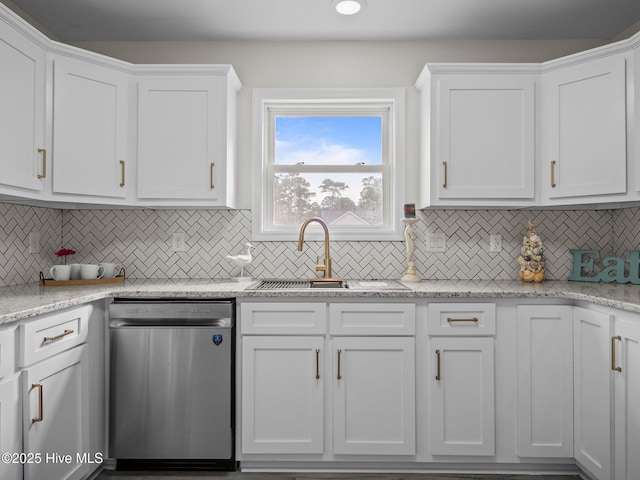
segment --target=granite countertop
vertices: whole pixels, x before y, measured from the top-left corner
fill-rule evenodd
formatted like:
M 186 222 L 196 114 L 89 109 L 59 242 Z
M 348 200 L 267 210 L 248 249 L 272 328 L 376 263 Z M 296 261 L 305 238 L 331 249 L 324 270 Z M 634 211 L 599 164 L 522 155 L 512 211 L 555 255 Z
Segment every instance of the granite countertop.
M 165 297 L 174 298 L 285 297 L 388 298 L 556 298 L 578 300 L 640 313 L 640 285 L 553 281 L 548 281 L 538 284 L 515 281 L 461 280 L 425 280 L 420 283 L 404 284 L 410 289 L 401 291 L 395 290 L 381 291 L 377 290 L 323 289 L 297 289 L 277 291 L 256 291 L 246 290 L 254 281 L 238 282 L 227 280 L 195 279 L 132 279 L 120 284 L 109 284 L 101 286 L 59 287 L 43 287 L 33 284 L 4 287 L 0 288 L 0 325 L 41 314 L 110 297 L 118 296 L 158 298 Z

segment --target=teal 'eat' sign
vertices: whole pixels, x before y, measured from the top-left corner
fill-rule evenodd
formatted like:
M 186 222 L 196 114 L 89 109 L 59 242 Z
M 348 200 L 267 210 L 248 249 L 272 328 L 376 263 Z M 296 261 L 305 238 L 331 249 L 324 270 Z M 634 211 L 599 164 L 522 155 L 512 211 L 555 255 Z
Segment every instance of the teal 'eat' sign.
M 640 284 L 640 251 L 631 251 L 627 259 L 612 256 L 606 257 L 602 260 L 602 270 L 596 274 L 593 270 L 594 268 L 594 260 L 600 260 L 600 252 L 596 250 L 589 250 L 569 249 L 573 257 L 573 271 L 568 280 L 573 281 L 596 282 L 612 282 Z M 625 273 L 625 264 L 628 264 L 628 268 L 627 273 Z M 586 255 L 588 259 L 584 262 L 583 257 Z

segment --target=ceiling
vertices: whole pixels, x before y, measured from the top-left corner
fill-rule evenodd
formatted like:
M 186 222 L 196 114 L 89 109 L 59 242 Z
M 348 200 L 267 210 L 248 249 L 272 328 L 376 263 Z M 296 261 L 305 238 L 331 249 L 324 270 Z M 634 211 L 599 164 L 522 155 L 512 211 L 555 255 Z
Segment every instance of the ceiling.
M 340 16 L 332 7 L 333 0 L 6 0 L 7 5 L 15 4 L 61 40 L 66 42 L 103 40 L 140 41 L 178 40 L 183 41 L 236 40 L 394 40 L 417 39 L 596 39 L 609 40 L 640 20 L 640 0 L 368 0 L 364 10 L 355 16 Z

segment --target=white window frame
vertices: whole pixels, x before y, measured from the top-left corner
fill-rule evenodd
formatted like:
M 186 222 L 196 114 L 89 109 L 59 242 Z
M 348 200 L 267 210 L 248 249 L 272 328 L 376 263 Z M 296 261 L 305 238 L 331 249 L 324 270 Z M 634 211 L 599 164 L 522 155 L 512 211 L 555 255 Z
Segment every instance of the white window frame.
M 330 226 L 331 240 L 376 241 L 404 241 L 404 225 L 400 222 L 405 184 L 405 90 L 401 88 L 359 89 L 253 89 L 252 153 L 253 161 L 252 238 L 256 241 L 288 241 L 297 240 L 300 226 L 273 226 L 273 174 L 281 168 L 272 164 L 275 130 L 275 115 L 290 113 L 313 115 L 321 112 L 325 115 L 368 114 L 383 114 L 383 129 L 382 133 L 383 165 L 360 165 L 361 173 L 382 173 L 384 197 L 383 212 L 384 224 L 367 227 Z M 321 229 L 311 229 L 304 237 L 314 240 L 322 240 Z M 322 166 L 300 165 L 300 171 L 322 172 Z M 328 167 L 332 172 L 340 168 Z M 292 171 L 291 166 L 287 166 L 285 171 Z M 346 167 L 347 171 L 352 171 L 352 167 Z

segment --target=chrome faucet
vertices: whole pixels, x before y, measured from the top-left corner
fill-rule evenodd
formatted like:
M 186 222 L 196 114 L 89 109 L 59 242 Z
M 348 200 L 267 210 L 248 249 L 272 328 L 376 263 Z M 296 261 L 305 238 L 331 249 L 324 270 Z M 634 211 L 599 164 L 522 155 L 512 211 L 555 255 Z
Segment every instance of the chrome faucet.
M 316 271 L 323 271 L 325 279 L 331 279 L 330 241 L 328 228 L 325 222 L 320 217 L 312 217 L 305 220 L 301 226 L 297 250 L 302 252 L 304 241 L 304 232 L 309 223 L 316 222 L 320 224 L 324 230 L 325 236 L 325 255 L 324 264 L 319 264 L 319 257 L 316 261 Z

